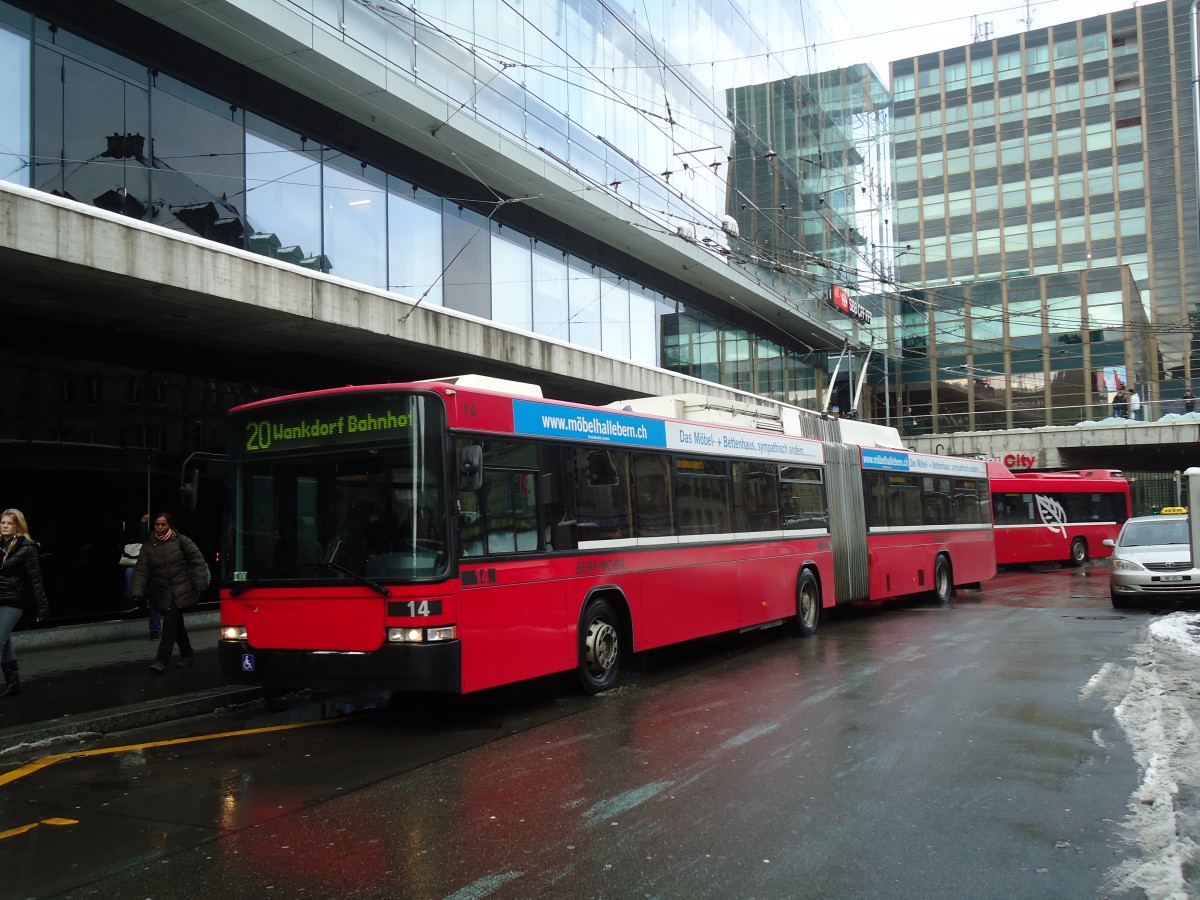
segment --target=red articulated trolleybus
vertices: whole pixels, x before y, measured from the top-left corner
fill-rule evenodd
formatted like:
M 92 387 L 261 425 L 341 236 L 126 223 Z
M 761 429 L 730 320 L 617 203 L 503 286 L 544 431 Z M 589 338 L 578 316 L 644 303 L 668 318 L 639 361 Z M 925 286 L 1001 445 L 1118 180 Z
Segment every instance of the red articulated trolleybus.
M 1119 470 L 1103 469 L 1033 473 L 1014 473 L 998 462 L 988 462 L 993 510 L 997 561 L 1001 565 L 1048 561 L 1063 562 L 1080 567 L 1090 558 L 1111 557 L 1111 549 L 1102 543 L 1108 538 L 1115 538 L 1131 511 L 1129 484 Z
M 537 387 L 472 375 L 441 380 L 337 389 L 269 399 L 232 410 L 230 527 L 223 559 L 220 656 L 224 673 L 235 680 L 270 686 L 353 687 L 462 693 L 573 669 L 589 693 L 610 689 L 630 654 L 712 634 L 787 625 L 803 636 L 816 630 L 823 608 L 924 592 L 943 605 L 957 586 L 976 586 L 996 571 L 985 462 L 907 452 L 894 429 L 763 403 L 719 404 L 699 395 L 638 399 L 599 408 L 545 400 Z

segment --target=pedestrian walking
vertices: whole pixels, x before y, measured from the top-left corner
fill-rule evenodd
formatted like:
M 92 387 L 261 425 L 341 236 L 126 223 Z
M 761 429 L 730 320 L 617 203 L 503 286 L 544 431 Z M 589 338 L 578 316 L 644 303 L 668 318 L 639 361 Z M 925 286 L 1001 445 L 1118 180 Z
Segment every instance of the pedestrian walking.
M 180 653 L 179 667 L 192 665 L 194 653 L 189 641 L 182 611 L 198 602 L 201 594 L 208 586 L 208 569 L 200 550 L 192 540 L 175 529 L 172 514 L 163 511 L 154 518 L 152 535 L 143 544 L 134 569 L 132 592 L 136 602 L 144 599 L 162 614 L 162 632 L 155 660 L 148 667 L 153 671 L 163 674 L 177 643 Z
M 133 603 L 133 576 L 140 551 L 148 536 L 149 526 L 149 513 L 143 513 L 137 522 L 129 525 L 124 532 L 119 563 L 123 567 L 124 599 L 128 602 Z M 162 628 L 162 614 L 150 603 L 146 603 L 150 639 L 160 640 Z
M 5 685 L 0 691 L 0 697 L 14 697 L 21 693 L 18 661 L 12 645 L 11 634 L 22 615 L 31 605 L 39 622 L 48 615 L 48 603 L 41 574 L 38 545 L 31 536 L 23 513 L 19 510 L 10 508 L 0 514 L 0 614 L 0 639 L 4 640 L 0 654 L 0 669 L 4 674 Z
M 1190 386 L 1187 386 L 1182 396 L 1185 413 L 1191 413 L 1195 411 L 1195 400 Z

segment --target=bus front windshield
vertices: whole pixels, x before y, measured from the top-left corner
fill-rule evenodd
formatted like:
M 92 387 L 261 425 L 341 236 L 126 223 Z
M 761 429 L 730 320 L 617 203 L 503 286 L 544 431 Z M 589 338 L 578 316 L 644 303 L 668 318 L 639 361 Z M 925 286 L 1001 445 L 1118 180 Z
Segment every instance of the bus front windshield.
M 239 582 L 247 587 L 263 582 L 326 580 L 375 584 L 444 577 L 448 566 L 447 513 L 442 446 L 442 419 L 435 400 L 419 396 L 407 398 L 406 426 L 396 441 L 351 443 L 337 440 L 303 453 L 248 452 L 235 466 L 235 526 L 227 574 L 236 592 Z M 246 423 L 263 431 L 267 420 Z

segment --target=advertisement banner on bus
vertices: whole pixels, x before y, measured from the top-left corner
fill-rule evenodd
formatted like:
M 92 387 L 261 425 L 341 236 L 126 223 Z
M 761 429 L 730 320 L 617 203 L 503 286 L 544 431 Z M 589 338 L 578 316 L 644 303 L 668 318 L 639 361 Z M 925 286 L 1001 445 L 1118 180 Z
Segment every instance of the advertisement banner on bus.
M 594 409 L 589 410 L 566 408 L 560 405 L 521 400 L 513 400 L 514 433 L 567 440 L 581 440 L 660 448 L 666 446 L 665 423 L 617 412 Z
M 864 469 L 873 470 L 892 471 L 960 477 L 984 478 L 987 473 L 986 463 L 980 460 L 919 454 L 903 451 L 862 448 L 862 464 Z
M 776 460 L 794 463 L 821 464 L 825 460 L 820 442 L 772 434 L 763 434 L 698 424 L 649 419 L 613 411 L 568 409 L 558 405 L 521 400 L 513 400 L 514 433 L 567 440 L 581 440 L 730 456 Z

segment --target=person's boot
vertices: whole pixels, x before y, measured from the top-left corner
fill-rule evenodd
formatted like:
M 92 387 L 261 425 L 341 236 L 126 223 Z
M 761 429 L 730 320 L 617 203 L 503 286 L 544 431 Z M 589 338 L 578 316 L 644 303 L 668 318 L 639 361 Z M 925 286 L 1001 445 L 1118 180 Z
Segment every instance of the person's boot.
M 13 662 L 0 664 L 0 669 L 3 673 L 5 681 L 5 685 L 0 691 L 0 697 L 15 697 L 21 693 L 21 688 L 18 663 Z

